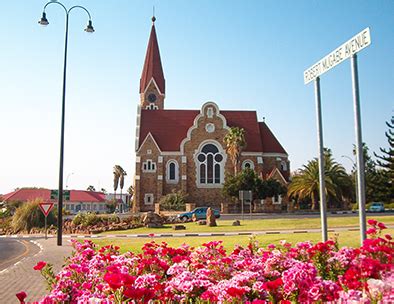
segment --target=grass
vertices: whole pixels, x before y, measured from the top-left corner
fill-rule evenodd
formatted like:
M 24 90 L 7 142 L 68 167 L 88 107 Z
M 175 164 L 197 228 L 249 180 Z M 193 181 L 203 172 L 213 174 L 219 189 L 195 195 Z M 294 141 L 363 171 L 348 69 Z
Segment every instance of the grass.
M 291 230 L 300 229 L 316 229 L 320 228 L 320 218 L 304 218 L 290 219 L 271 219 L 249 220 L 245 220 L 241 221 L 241 226 L 232 226 L 233 220 L 217 220 L 218 227 L 209 227 L 205 225 L 199 225 L 193 222 L 189 223 L 184 223 L 186 230 L 179 231 L 180 233 L 219 232 L 253 231 Z M 109 231 L 101 234 L 140 234 L 173 233 L 172 225 L 164 225 L 164 228 L 145 228 L 145 227 L 127 230 L 115 231 Z M 328 228 L 340 227 L 359 226 L 359 217 L 328 217 Z M 391 216 L 368 216 L 367 218 L 373 218 L 386 224 L 394 224 L 394 216 L 390 215 Z
M 184 243 L 193 247 L 197 247 L 206 242 L 217 240 L 223 240 L 223 245 L 227 252 L 231 252 L 235 245 L 247 246 L 250 238 L 249 236 L 221 236 L 219 237 L 192 237 L 144 238 L 122 239 L 109 238 L 107 239 L 94 239 L 93 242 L 101 246 L 112 244 L 120 247 L 121 252 L 132 251 L 136 253 L 140 253 L 141 249 L 144 244 L 153 240 L 158 243 L 165 242 L 174 247 L 178 247 Z M 307 233 L 303 234 L 289 234 L 267 235 L 260 235 L 254 236 L 262 248 L 270 244 L 278 244 L 280 240 L 286 240 L 293 244 L 304 241 L 309 240 L 315 243 L 321 240 L 321 233 Z M 360 235 L 358 231 L 344 231 L 337 233 L 329 233 L 329 238 L 337 237 L 340 247 L 346 246 L 353 247 L 359 247 L 360 243 Z M 383 230 L 385 234 L 393 234 L 394 229 Z

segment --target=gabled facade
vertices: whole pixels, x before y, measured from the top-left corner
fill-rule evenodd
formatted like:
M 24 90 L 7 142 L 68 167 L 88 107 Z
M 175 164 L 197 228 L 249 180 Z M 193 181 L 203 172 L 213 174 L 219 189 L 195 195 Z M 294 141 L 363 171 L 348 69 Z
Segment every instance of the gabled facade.
M 280 178 L 285 185 L 288 181 L 290 169 L 287 153 L 268 127 L 265 122 L 258 122 L 256 111 L 229 111 L 221 110 L 215 102 L 205 102 L 199 110 L 167 110 L 164 105 L 165 93 L 165 81 L 156 34 L 155 24 L 153 23 L 140 84 L 140 91 L 141 99 L 138 108 L 136 133 L 136 162 L 134 207 L 136 211 L 144 211 L 155 210 L 155 206 L 163 196 L 170 193 L 174 190 L 182 190 L 188 194 L 188 202 L 198 206 L 210 206 L 221 209 L 225 212 L 237 211 L 237 205 L 223 198 L 221 191 L 226 173 L 234 171 L 231 161 L 226 152 L 223 140 L 230 127 L 239 127 L 244 129 L 247 146 L 242 152 L 240 164 L 242 168 L 248 167 L 254 169 L 263 179 L 271 176 Z M 256 211 L 278 210 L 283 208 L 282 204 L 271 204 L 266 199 L 264 204 L 256 204 Z M 285 204 L 286 200 L 280 200 Z

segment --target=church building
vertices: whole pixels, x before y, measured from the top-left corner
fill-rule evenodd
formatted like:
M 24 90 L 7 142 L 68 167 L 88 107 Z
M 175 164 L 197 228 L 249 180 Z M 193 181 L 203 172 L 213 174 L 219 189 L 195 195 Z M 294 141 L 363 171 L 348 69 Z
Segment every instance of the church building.
M 141 212 L 158 210 L 158 204 L 161 198 L 175 190 L 181 190 L 188 195 L 187 202 L 194 206 L 208 206 L 216 208 L 225 213 L 239 211 L 237 204 L 226 198 L 221 193 L 226 173 L 233 173 L 234 169 L 223 140 L 230 127 L 237 127 L 245 129 L 246 146 L 241 154 L 240 167 L 254 169 L 263 179 L 271 177 L 286 185 L 289 180 L 289 162 L 287 153 L 264 121 L 258 121 L 256 111 L 223 110 L 214 102 L 210 101 L 203 103 L 200 109 L 188 110 L 167 109 L 165 105 L 166 86 L 155 26 L 155 16 L 153 21 L 140 83 L 140 100 L 137 113 L 136 140 L 135 144 L 136 152 L 134 209 Z M 275 197 L 255 202 L 255 211 L 278 211 L 287 208 L 286 198 Z

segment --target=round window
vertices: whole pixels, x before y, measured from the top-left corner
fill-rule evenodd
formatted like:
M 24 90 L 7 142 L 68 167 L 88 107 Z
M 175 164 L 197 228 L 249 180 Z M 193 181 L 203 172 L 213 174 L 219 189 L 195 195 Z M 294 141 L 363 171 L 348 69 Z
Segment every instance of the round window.
M 223 160 L 223 156 L 221 154 L 217 154 L 216 156 L 215 154 L 215 161 L 217 162 L 221 162 Z
M 200 154 L 198 155 L 198 159 L 200 162 L 204 162 L 206 157 L 204 154 Z

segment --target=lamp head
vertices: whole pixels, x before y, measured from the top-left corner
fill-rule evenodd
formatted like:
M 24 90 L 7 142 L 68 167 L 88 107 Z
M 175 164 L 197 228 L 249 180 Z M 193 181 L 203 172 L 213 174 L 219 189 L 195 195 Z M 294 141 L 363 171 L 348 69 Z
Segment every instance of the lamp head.
M 87 26 L 85 29 L 85 31 L 89 33 L 93 33 L 95 31 L 92 25 L 92 21 L 90 19 Z
M 39 24 L 43 26 L 47 26 L 49 23 L 46 17 L 46 13 L 44 12 L 43 11 L 41 19 L 38 21 Z

